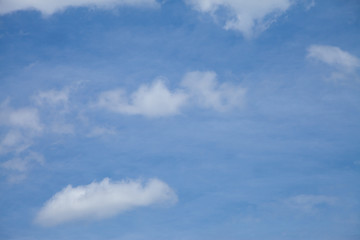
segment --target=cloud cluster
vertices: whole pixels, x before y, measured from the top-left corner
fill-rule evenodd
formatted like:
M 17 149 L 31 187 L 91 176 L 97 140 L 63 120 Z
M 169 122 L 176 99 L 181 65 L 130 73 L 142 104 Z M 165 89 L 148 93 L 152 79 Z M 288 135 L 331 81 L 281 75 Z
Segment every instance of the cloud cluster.
M 343 78 L 356 72 L 357 69 L 360 68 L 360 59 L 341 49 L 339 47 L 326 45 L 311 45 L 307 50 L 308 54 L 307 55 L 308 58 L 316 60 L 324 63 L 334 68 L 338 71 L 333 73 L 332 78 L 338 79 Z
M 258 1 L 250 0 L 185 0 L 187 4 L 191 5 L 195 10 L 205 13 L 210 13 L 212 16 L 220 18 L 220 14 L 225 14 L 226 21 L 225 22 L 224 28 L 230 30 L 236 30 L 241 32 L 247 39 L 254 35 L 263 31 L 275 20 L 277 16 L 289 9 L 293 1 L 287 0 L 256 0 Z
M 107 178 L 99 182 L 94 182 L 88 185 L 75 187 L 70 185 L 54 195 L 50 200 L 46 202 L 36 217 L 35 222 L 44 226 L 52 226 L 71 221 L 78 220 L 94 220 L 108 218 L 117 215 L 122 212 L 138 207 L 142 207 L 157 204 L 171 204 L 177 202 L 177 197 L 174 191 L 165 183 L 157 179 L 151 179 L 145 184 L 139 181 L 128 181 L 112 182 Z
M 194 71 L 186 74 L 180 84 L 181 87 L 173 91 L 169 90 L 161 80 L 155 80 L 151 85 L 141 85 L 138 90 L 128 96 L 124 89 L 119 89 L 102 92 L 96 104 L 97 107 L 104 108 L 110 111 L 123 114 L 136 115 L 143 115 L 149 117 L 160 117 L 174 115 L 180 113 L 182 107 L 189 105 L 193 105 L 218 111 L 225 111 L 239 107 L 243 104 L 246 91 L 244 88 L 227 83 L 218 84 L 216 73 L 210 71 L 206 72 Z
M 69 7 L 88 7 L 105 8 L 109 9 L 118 6 L 132 6 L 136 7 L 151 6 L 156 6 L 157 4 L 156 0 L 60 0 L 62 1 L 56 0 L 2 0 L 0 3 L 0 14 L 5 14 L 20 10 L 36 10 L 40 11 L 43 15 L 50 15 L 56 12 L 61 11 Z

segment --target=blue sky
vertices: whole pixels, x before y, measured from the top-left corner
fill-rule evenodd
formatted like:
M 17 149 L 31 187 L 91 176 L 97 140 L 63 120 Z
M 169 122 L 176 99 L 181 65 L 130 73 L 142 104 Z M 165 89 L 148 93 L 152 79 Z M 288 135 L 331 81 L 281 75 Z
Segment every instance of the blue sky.
M 45 1 L 3 0 L 0 4 L 0 239 L 26 240 L 59 239 L 85 239 L 136 240 L 141 239 L 208 240 L 303 240 L 354 240 L 360 238 L 360 44 L 360 3 L 355 0 L 257 0 L 170 0 L 166 1 L 146 0 L 91 0 Z

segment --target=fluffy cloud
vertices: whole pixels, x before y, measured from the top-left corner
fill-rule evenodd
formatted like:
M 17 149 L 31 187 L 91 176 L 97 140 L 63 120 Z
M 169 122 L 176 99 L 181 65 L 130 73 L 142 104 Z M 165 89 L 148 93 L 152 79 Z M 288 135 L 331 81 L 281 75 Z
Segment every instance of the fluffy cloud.
M 218 84 L 217 79 L 216 73 L 212 72 L 203 72 L 196 71 L 187 73 L 181 83 L 182 86 L 187 89 L 189 95 L 195 102 L 195 103 L 201 107 L 208 108 L 212 108 L 218 111 L 224 111 L 229 110 L 233 108 L 239 107 L 243 104 L 246 91 L 244 88 L 226 83 Z
M 124 5 L 129 6 L 152 6 L 157 5 L 156 0 L 60 0 L 62 1 L 56 0 L 2 0 L 0 3 L 0 14 L 5 14 L 20 10 L 28 10 L 34 9 L 40 11 L 45 15 L 50 15 L 58 11 L 61 11 L 69 7 L 87 7 L 108 8 L 112 8 L 116 6 L 120 6 Z
M 313 45 L 308 48 L 308 58 L 312 58 L 319 61 L 323 62 L 329 65 L 337 68 L 340 70 L 347 72 L 352 72 L 356 69 L 360 67 L 360 62 L 359 58 L 356 57 L 347 52 L 342 50 L 339 48 L 334 46 L 320 45 Z
M 244 36 L 248 38 L 266 29 L 276 18 L 280 14 L 286 11 L 291 5 L 293 1 L 287 0 L 256 0 L 258 1 L 250 0 L 185 0 L 187 4 L 191 5 L 195 9 L 201 12 L 212 14 L 215 17 L 220 15 L 221 10 L 225 10 L 226 19 L 224 27 L 226 29 L 236 30 L 241 32 Z
M 130 181 L 112 182 L 106 177 L 102 182 L 94 182 L 88 185 L 75 187 L 70 185 L 54 195 L 43 207 L 39 212 L 35 220 L 39 224 L 45 226 L 52 226 L 63 223 L 76 220 L 101 219 L 111 217 L 123 212 L 134 208 L 147 206 L 155 204 L 174 203 L 177 201 L 177 197 L 173 190 L 165 183 L 156 179 L 150 179 L 145 185 L 138 181 Z
M 132 115 L 142 115 L 150 117 L 158 117 L 178 114 L 181 107 L 185 104 L 187 97 L 185 94 L 180 91 L 171 92 L 164 84 L 161 80 L 157 80 L 150 85 L 141 85 L 138 90 L 133 93 L 129 98 L 123 89 L 119 89 L 108 91 L 101 93 L 97 105 L 98 107 L 102 107 L 114 112 Z
M 229 83 L 218 83 L 216 73 L 210 71 L 206 72 L 194 71 L 186 74 L 182 80 L 179 88 L 172 92 L 166 87 L 162 81 L 158 80 L 154 81 L 151 85 L 143 85 L 129 97 L 123 89 L 118 89 L 102 92 L 95 106 L 107 109 L 107 110 L 123 114 L 138 115 L 143 115 L 149 117 L 160 117 L 178 114 L 183 106 L 188 105 L 197 106 L 203 108 L 213 109 L 217 111 L 227 111 L 239 107 L 243 105 L 246 92 L 246 89 Z

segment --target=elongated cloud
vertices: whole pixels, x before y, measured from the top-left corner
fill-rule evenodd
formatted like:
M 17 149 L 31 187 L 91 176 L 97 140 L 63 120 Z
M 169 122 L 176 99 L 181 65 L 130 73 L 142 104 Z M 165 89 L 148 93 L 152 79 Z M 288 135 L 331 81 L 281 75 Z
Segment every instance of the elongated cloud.
M 224 18 L 221 14 L 225 14 L 225 22 L 224 28 L 228 30 L 233 30 L 240 31 L 245 37 L 250 38 L 255 34 L 267 29 L 270 24 L 275 20 L 277 16 L 285 12 L 291 5 L 293 1 L 287 0 L 215 0 L 186 0 L 184 1 L 198 11 L 206 13 L 210 13 L 213 17 Z
M 94 7 L 101 8 L 110 9 L 117 6 L 132 6 L 136 7 L 149 6 L 153 6 L 157 5 L 156 0 L 59 0 L 0 0 L 0 14 L 5 14 L 20 10 L 37 10 L 41 12 L 45 15 L 50 15 L 58 11 L 61 11 L 69 7 Z
M 359 58 L 356 57 L 345 51 L 340 49 L 340 48 L 335 46 L 321 45 L 313 45 L 308 48 L 308 58 L 312 58 L 325 63 L 331 66 L 340 68 L 341 69 L 345 71 L 352 71 L 360 67 L 360 62 Z
M 307 58 L 312 59 L 322 62 L 332 67 L 336 70 L 331 74 L 330 79 L 336 80 L 340 80 L 350 78 L 358 78 L 357 71 L 360 67 L 360 59 L 353 55 L 335 46 L 323 45 L 312 45 L 306 50 L 308 51 Z
M 132 115 L 142 115 L 150 117 L 158 117 L 178 114 L 181 107 L 185 104 L 187 97 L 185 94 L 180 91 L 171 92 L 161 80 L 157 80 L 150 85 L 141 85 L 138 90 L 132 93 L 130 97 L 127 96 L 124 90 L 120 89 L 108 91 L 101 93 L 98 101 L 97 106 L 102 107 L 114 112 Z
M 125 211 L 138 207 L 142 207 L 157 204 L 167 204 L 177 202 L 177 197 L 173 190 L 165 183 L 157 179 L 150 179 L 145 185 L 138 181 L 130 181 L 112 182 L 107 178 L 99 182 L 94 182 L 88 185 L 75 187 L 70 185 L 54 195 L 49 201 L 47 201 L 36 217 L 35 222 L 44 226 L 52 226 L 76 220 L 87 220 L 91 219 L 96 220 L 112 217 Z

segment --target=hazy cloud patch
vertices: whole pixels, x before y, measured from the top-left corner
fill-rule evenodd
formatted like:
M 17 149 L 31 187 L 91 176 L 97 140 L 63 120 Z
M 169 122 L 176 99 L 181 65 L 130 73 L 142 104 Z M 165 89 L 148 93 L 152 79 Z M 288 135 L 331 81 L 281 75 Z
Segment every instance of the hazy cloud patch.
M 56 0 L 2 0 L 0 3 L 0 15 L 9 13 L 21 10 L 35 10 L 39 11 L 44 15 L 50 15 L 56 12 L 61 11 L 67 8 L 72 7 L 89 7 L 107 9 L 112 9 L 118 6 L 148 7 L 159 5 L 155 0 L 64 0 L 60 1 Z
M 219 84 L 217 80 L 217 76 L 215 72 L 210 71 L 206 72 L 194 71 L 186 74 L 181 83 L 181 84 L 187 91 L 190 97 L 194 100 L 195 104 L 199 105 L 200 107 L 213 109 L 217 111 L 227 111 L 231 109 L 240 107 L 243 105 L 246 92 L 246 89 L 232 84 L 227 83 L 223 83 Z

